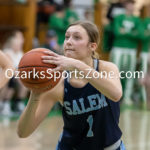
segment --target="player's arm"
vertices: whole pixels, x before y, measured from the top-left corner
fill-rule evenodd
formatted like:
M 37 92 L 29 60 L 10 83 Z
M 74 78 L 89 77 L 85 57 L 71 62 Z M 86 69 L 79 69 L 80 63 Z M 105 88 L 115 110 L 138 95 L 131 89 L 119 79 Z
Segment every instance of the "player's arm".
M 84 76 L 86 77 L 88 73 L 90 77 L 84 78 L 91 84 L 104 95 L 112 100 L 116 102 L 119 101 L 122 95 L 122 88 L 119 76 L 119 71 L 116 65 L 110 62 L 102 61 L 100 61 L 99 70 L 99 72 L 82 62 L 80 61 L 79 60 L 77 64 L 76 62 L 76 68 L 80 71 L 84 71 Z M 94 74 L 96 74 L 100 77 L 99 78 L 95 77 Z M 89 72 L 90 69 L 90 74 Z
M 10 77 L 12 72 L 13 74 L 14 68 L 12 64 L 12 63 L 5 54 L 1 51 L 0 52 L 0 68 L 2 69 L 0 73 L 0 88 L 2 88 L 9 80 L 9 75 Z M 12 71 L 7 71 L 9 69 Z
M 107 75 L 114 73 L 113 74 L 112 78 L 108 76 L 107 78 L 103 78 L 99 77 L 100 78 L 94 78 L 93 75 L 96 70 L 92 68 L 83 62 L 79 60 L 70 58 L 63 56 L 61 56 L 52 52 L 46 52 L 44 53 L 52 55 L 50 56 L 42 56 L 43 60 L 44 63 L 48 63 L 55 64 L 58 66 L 53 70 L 57 71 L 62 70 L 73 70 L 77 69 L 78 71 L 82 71 L 82 73 L 86 80 L 90 83 L 103 94 L 107 97 L 114 101 L 119 101 L 122 95 L 122 87 L 120 82 L 119 73 L 118 69 L 116 65 L 112 63 L 104 61 L 100 61 L 99 70 L 99 71 L 101 71 L 96 73 L 100 76 L 102 71 L 104 71 L 108 74 Z M 90 77 L 92 78 L 88 78 L 87 75 Z M 90 69 L 90 74 L 89 72 Z
M 35 93 L 37 92 L 31 92 L 29 100 L 27 105 L 19 120 L 18 125 L 17 132 L 19 137 L 22 138 L 28 137 L 39 125 L 44 119 L 50 111 L 51 109 L 54 105 L 56 101 L 56 96 L 60 94 L 56 93 L 56 90 L 55 90 L 57 86 L 53 89 L 45 93 L 41 94 Z

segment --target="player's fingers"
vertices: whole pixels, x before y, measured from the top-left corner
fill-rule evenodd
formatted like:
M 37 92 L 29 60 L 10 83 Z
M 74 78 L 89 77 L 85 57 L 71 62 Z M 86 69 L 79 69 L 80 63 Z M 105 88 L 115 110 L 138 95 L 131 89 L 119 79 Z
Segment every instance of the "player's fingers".
M 59 55 L 51 51 L 44 51 L 44 53 L 52 56 L 57 56 Z
M 59 64 L 58 61 L 54 60 L 45 60 L 45 59 L 41 61 L 44 63 L 46 63 L 58 65 Z
M 57 60 L 57 57 L 49 56 L 42 56 L 40 57 L 44 60 Z

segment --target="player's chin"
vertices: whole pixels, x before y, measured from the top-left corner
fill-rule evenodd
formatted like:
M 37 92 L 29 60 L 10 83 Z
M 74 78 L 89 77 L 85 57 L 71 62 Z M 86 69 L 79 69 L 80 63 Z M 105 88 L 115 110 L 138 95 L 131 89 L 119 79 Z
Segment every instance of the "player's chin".
M 65 51 L 64 54 L 66 57 L 75 58 L 76 60 L 77 57 L 75 53 L 71 51 Z

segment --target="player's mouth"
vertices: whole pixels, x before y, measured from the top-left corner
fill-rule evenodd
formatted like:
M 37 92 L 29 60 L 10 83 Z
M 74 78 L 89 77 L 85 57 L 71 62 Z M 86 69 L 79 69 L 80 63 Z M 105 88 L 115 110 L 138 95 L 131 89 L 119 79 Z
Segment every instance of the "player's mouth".
M 74 49 L 65 49 L 65 51 L 74 51 Z

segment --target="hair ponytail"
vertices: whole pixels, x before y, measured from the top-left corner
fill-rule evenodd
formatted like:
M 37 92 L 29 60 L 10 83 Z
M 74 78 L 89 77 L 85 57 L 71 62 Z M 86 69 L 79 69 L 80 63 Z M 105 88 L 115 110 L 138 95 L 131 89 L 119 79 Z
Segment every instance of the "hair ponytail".
M 99 59 L 100 57 L 98 53 L 99 52 L 93 51 L 92 56 L 93 59 Z

